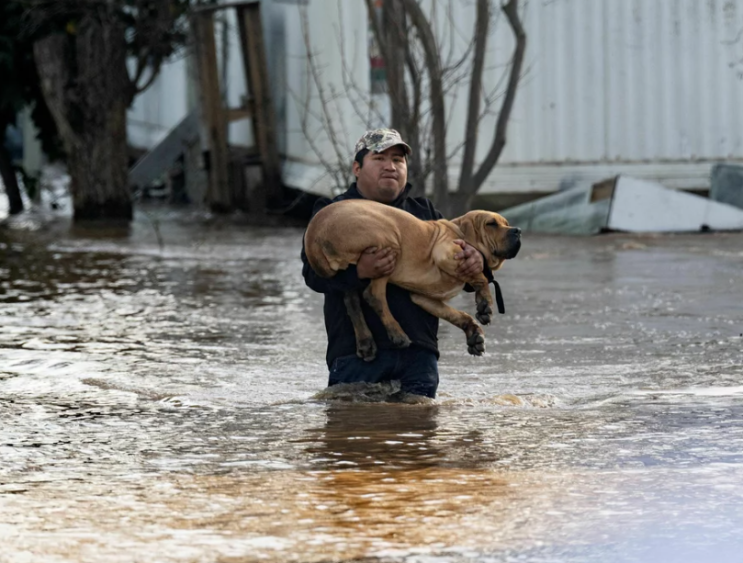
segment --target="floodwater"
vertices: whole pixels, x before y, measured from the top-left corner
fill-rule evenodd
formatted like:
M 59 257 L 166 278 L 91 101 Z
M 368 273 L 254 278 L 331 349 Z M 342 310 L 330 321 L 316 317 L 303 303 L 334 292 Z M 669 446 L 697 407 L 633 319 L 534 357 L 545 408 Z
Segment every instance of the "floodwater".
M 463 334 L 442 324 L 439 398 L 435 401 L 383 402 L 395 386 L 326 391 L 321 297 L 303 286 L 299 257 L 302 229 L 254 228 L 165 211 L 138 215 L 129 230 L 85 231 L 59 220 L 46 224 L 30 219 L 0 233 L 0 562 L 431 562 L 741 562 L 743 554 L 743 233 L 664 236 L 609 235 L 591 238 L 525 236 L 521 253 L 498 274 L 507 309 L 486 329 L 487 351 L 483 358 L 468 357 Z M 473 313 L 475 299 L 463 293 L 452 304 Z

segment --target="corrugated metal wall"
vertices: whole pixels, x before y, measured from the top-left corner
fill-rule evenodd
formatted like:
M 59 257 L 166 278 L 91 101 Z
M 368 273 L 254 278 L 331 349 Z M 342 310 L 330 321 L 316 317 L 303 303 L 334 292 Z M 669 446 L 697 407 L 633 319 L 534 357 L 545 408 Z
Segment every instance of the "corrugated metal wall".
M 527 61 L 528 71 L 519 94 L 505 161 L 517 163 L 572 162 L 630 162 L 681 161 L 709 158 L 739 158 L 743 156 L 743 133 L 740 106 L 743 101 L 743 81 L 738 74 L 743 50 L 743 4 L 739 1 L 705 0 L 558 0 L 530 2 L 525 9 L 525 21 L 529 42 Z
M 528 36 L 526 68 L 510 124 L 508 142 L 499 166 L 482 191 L 548 191 L 583 180 L 593 181 L 618 173 L 636 174 L 678 188 L 707 188 L 711 161 L 743 159 L 743 126 L 740 106 L 743 101 L 743 2 L 738 0 L 529 0 L 522 15 Z M 507 29 L 501 20 L 494 52 L 502 65 L 513 47 Z M 483 130 L 492 130 L 494 118 L 482 121 Z M 463 122 L 464 113 L 452 122 Z
M 743 98 L 743 0 L 522 0 L 524 25 L 528 36 L 525 70 L 509 128 L 508 143 L 499 165 L 481 190 L 485 192 L 551 191 L 578 181 L 597 180 L 622 172 L 664 182 L 671 187 L 706 188 L 712 161 L 743 161 L 743 114 L 739 108 Z M 287 156 L 286 177 L 294 186 L 322 193 L 330 191 L 329 179 L 323 179 L 323 168 L 300 129 L 300 101 L 310 87 L 299 10 L 306 3 L 313 52 L 321 57 L 325 86 L 343 92 L 342 65 L 351 65 L 357 85 L 369 82 L 366 12 L 362 0 L 309 0 L 263 0 L 281 138 L 281 150 Z M 463 50 L 473 28 L 474 6 L 470 0 L 453 0 L 454 23 L 447 20 L 448 0 L 420 0 L 430 14 L 437 13 L 440 29 L 449 34 L 441 43 L 455 54 Z M 503 75 L 514 44 L 503 14 L 494 18 L 498 26 L 488 46 L 489 69 L 485 80 L 488 89 L 504 84 Z M 462 137 L 466 114 L 467 84 L 462 84 L 452 95 L 448 145 L 454 150 Z M 182 96 L 183 85 L 171 79 L 138 101 L 134 114 L 152 119 L 145 108 Z M 362 125 L 351 97 L 338 103 L 338 123 L 346 124 L 343 133 L 351 147 Z M 494 129 L 495 115 L 481 120 L 482 143 L 478 155 L 483 157 Z M 316 140 L 320 146 L 330 147 L 318 128 Z M 453 183 L 459 178 L 455 160 L 451 170 Z M 239 96 L 231 87 L 230 98 Z

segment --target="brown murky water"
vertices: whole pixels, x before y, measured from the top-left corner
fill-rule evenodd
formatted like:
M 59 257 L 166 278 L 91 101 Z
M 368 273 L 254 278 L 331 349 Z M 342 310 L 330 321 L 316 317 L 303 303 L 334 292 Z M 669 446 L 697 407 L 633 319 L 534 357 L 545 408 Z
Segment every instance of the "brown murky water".
M 326 393 L 321 298 L 303 286 L 298 257 L 302 231 L 221 224 L 185 214 L 152 211 L 126 230 L 74 231 L 63 220 L 47 224 L 31 220 L 0 233 L 0 562 L 268 561 L 275 562 L 373 561 L 414 563 L 473 562 L 740 562 L 743 534 L 743 234 L 641 237 L 616 235 L 588 239 L 526 236 L 522 253 L 499 274 L 508 313 L 486 329 L 488 352 L 484 358 L 469 358 L 459 330 L 442 325 L 441 394 L 435 403 L 391 404 L 380 401 L 395 388 L 352 388 Z M 454 304 L 472 311 L 472 296 L 459 296 Z

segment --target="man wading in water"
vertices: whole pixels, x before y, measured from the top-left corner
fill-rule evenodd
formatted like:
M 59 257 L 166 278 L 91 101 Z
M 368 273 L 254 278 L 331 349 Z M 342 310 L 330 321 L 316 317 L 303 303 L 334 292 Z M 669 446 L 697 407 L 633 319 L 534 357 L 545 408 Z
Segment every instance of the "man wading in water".
M 390 249 L 367 248 L 356 264 L 338 272 L 333 278 L 323 278 L 314 273 L 302 248 L 303 274 L 306 284 L 315 291 L 324 294 L 324 316 L 328 342 L 326 360 L 330 371 L 328 385 L 363 382 L 370 383 L 399 380 L 401 385 L 400 393 L 420 395 L 435 399 L 438 382 L 438 318 L 430 314 L 411 301 L 409 292 L 395 285 L 387 285 L 387 299 L 390 310 L 412 342 L 408 348 L 394 348 L 378 315 L 361 299 L 361 308 L 378 348 L 376 359 L 367 363 L 356 355 L 356 340 L 352 324 L 344 303 L 344 293 L 351 290 L 363 291 L 372 279 L 390 275 L 395 267 L 396 257 Z M 314 205 L 313 216 L 328 204 L 349 199 L 368 199 L 406 211 L 424 221 L 444 218 L 428 198 L 407 196 L 412 188 L 407 182 L 407 159 L 412 150 L 394 129 L 377 129 L 366 132 L 357 143 L 354 151 L 353 172 L 357 179 L 346 192 L 333 199 L 322 198 Z M 456 256 L 461 262 L 457 272 L 464 277 L 471 276 L 483 271 L 484 261 L 480 252 L 463 242 L 463 250 Z

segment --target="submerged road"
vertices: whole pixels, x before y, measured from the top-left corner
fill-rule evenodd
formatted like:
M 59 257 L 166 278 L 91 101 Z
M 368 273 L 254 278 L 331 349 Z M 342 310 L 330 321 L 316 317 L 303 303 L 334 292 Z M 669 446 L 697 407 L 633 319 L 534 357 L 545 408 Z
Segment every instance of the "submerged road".
M 487 352 L 483 358 L 469 357 L 460 330 L 441 324 L 441 393 L 435 402 L 392 404 L 381 402 L 395 388 L 378 386 L 326 392 L 321 297 L 304 286 L 300 272 L 301 229 L 261 229 L 206 222 L 185 214 L 163 213 L 139 217 L 129 230 L 98 232 L 72 229 L 63 222 L 0 231 L 0 562 L 253 562 L 367 561 L 416 563 L 473 562 L 740 562 L 743 539 L 743 233 L 660 236 L 543 237 L 525 234 L 522 252 L 499 273 L 507 311 L 486 328 Z M 473 313 L 475 300 L 463 293 L 452 304 Z

